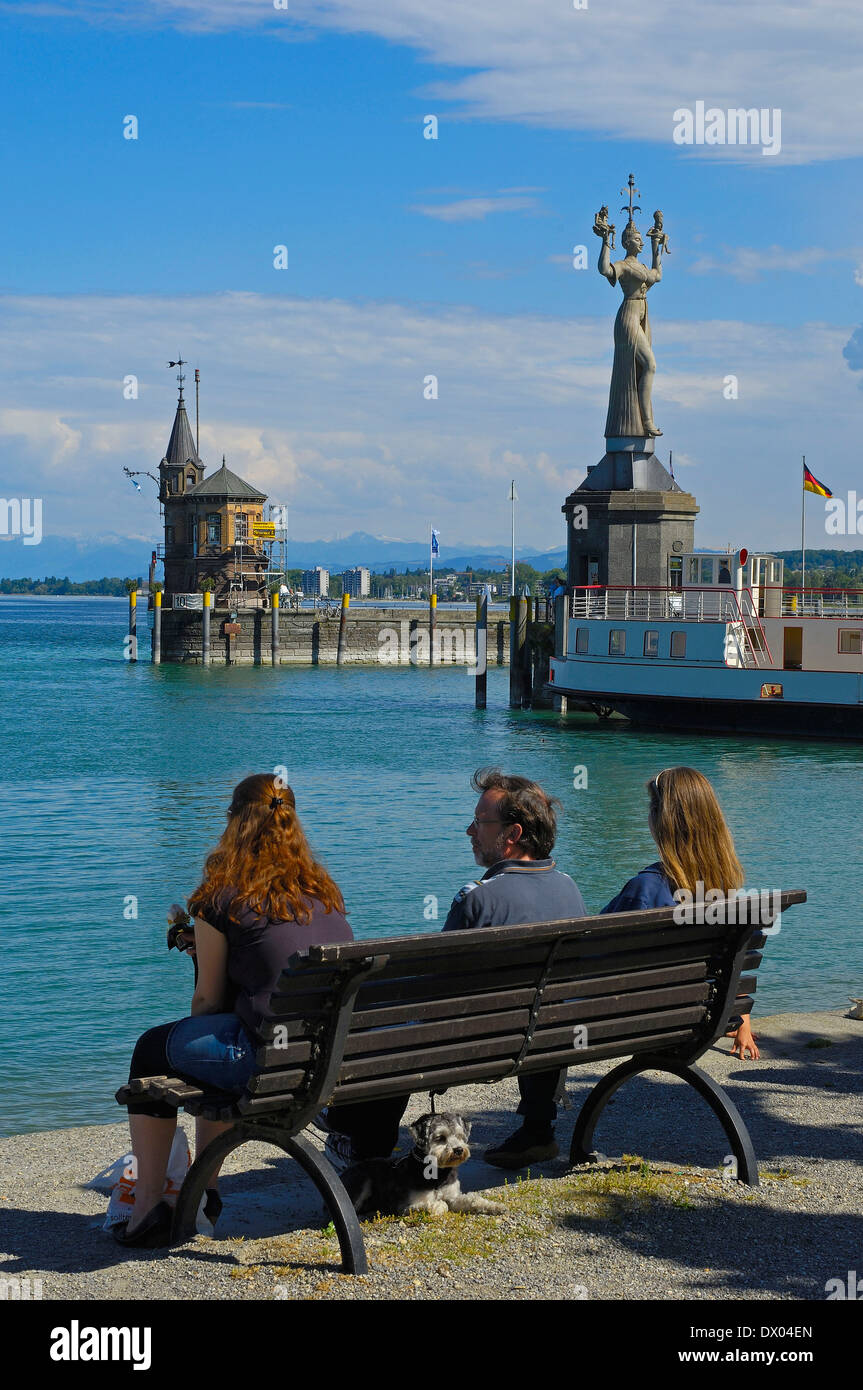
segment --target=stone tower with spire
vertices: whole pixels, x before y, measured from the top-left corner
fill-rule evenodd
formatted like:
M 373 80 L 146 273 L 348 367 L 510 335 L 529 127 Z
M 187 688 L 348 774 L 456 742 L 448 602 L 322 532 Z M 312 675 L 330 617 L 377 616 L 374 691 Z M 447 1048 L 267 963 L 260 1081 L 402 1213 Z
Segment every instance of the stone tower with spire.
M 193 487 L 203 480 L 205 468 L 198 454 L 184 402 L 182 373 L 179 378 L 179 398 L 167 450 L 159 465 L 159 499 L 164 509 L 165 539 L 164 547 L 165 589 L 167 594 L 194 591 L 196 584 L 194 538 L 188 523 L 189 512 L 186 499 Z
M 171 608 L 176 594 L 196 594 L 207 579 L 213 589 L 214 607 L 257 607 L 267 605 L 266 576 L 269 561 L 256 532 L 263 520 L 263 507 L 267 497 L 228 469 L 223 455 L 221 468 L 205 479 L 205 467 L 198 453 L 185 406 L 182 372 L 179 377 L 179 398 L 167 450 L 159 465 L 159 498 L 164 510 L 164 571 L 165 607 Z

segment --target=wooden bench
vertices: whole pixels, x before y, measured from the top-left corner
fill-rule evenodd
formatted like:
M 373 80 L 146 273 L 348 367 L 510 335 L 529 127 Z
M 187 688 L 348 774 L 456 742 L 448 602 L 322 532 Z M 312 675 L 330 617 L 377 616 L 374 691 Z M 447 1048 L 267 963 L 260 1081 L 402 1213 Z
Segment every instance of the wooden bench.
M 758 1185 L 756 1160 L 746 1126 L 724 1089 L 694 1063 L 725 1031 L 728 1018 L 749 1011 L 766 934 L 751 925 L 676 925 L 671 907 L 572 920 L 318 946 L 292 958 L 274 993 L 255 1071 L 238 1100 L 171 1076 L 134 1080 L 115 1093 L 119 1104 L 148 1096 L 215 1120 L 235 1120 L 233 1128 L 211 1142 L 189 1169 L 175 1208 L 173 1244 L 192 1237 L 199 1203 L 213 1170 L 233 1150 L 251 1139 L 278 1146 L 299 1162 L 320 1191 L 335 1224 L 346 1272 L 367 1272 L 361 1228 L 337 1172 L 302 1132 L 325 1104 L 358 1102 L 457 1086 L 619 1057 L 631 1059 L 608 1072 L 589 1094 L 577 1118 L 570 1153 L 571 1164 L 591 1161 L 593 1130 L 610 1096 L 628 1078 L 644 1071 L 666 1071 L 686 1081 L 706 1100 L 724 1128 L 742 1183 Z M 806 900 L 805 891 L 782 892 L 781 911 Z

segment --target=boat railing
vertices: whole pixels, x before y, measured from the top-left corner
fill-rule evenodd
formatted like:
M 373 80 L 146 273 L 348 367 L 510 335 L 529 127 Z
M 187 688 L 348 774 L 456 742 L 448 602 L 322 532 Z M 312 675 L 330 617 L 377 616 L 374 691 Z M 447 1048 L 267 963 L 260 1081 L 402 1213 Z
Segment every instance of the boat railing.
M 654 586 L 578 586 L 572 590 L 570 614 L 571 618 L 702 621 L 739 621 L 743 618 L 736 591 L 732 589 L 704 588 L 672 589 Z
M 714 621 L 734 625 L 741 649 L 742 664 L 749 666 L 772 665 L 772 658 L 757 606 L 749 589 L 744 589 L 739 593 L 733 588 L 702 588 L 690 587 L 678 589 L 656 586 L 595 586 L 575 586 L 570 596 L 570 618 L 579 619 L 696 622 Z
M 783 617 L 832 618 L 850 618 L 863 621 L 863 590 L 855 589 L 765 586 L 765 593 L 770 595 L 772 602 L 768 599 L 767 611 L 775 611 L 776 604 L 775 593 L 779 593 L 779 613 Z

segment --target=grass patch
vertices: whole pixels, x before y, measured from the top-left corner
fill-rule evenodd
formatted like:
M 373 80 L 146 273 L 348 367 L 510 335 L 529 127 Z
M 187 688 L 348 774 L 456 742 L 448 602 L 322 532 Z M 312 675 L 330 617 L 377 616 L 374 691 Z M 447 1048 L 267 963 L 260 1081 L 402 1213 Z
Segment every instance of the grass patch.
M 479 1260 L 491 1260 L 522 1248 L 525 1258 L 541 1257 L 544 1243 L 555 1244 L 562 1228 L 615 1230 L 658 1203 L 684 1209 L 692 1208 L 698 1190 L 717 1196 L 729 1188 L 722 1169 L 705 1172 L 654 1165 L 637 1155 L 627 1154 L 618 1160 L 551 1177 L 520 1175 L 508 1179 L 492 1195 L 506 1207 L 506 1214 L 498 1216 L 451 1212 L 441 1218 L 420 1210 L 401 1217 L 375 1217 L 362 1222 L 371 1273 L 413 1268 L 420 1286 L 432 1271 L 445 1278 Z M 260 1271 L 284 1277 L 320 1269 L 319 1281 L 310 1296 L 327 1296 L 334 1276 L 327 1267 L 339 1264 L 338 1241 L 332 1222 L 318 1231 L 271 1238 L 236 1251 L 237 1269 L 231 1277 L 247 1278 Z M 806 1186 L 805 1180 L 792 1178 L 786 1169 L 764 1176 Z
M 721 1181 L 721 1175 L 671 1171 L 656 1168 L 638 1155 L 625 1155 L 615 1165 L 549 1178 L 518 1177 L 493 1194 L 508 1208 L 505 1216 L 494 1217 L 452 1212 L 440 1219 L 425 1212 L 412 1212 L 401 1218 L 376 1218 L 363 1223 L 370 1264 L 390 1268 L 427 1264 L 436 1266 L 439 1273 L 447 1274 L 449 1268 L 464 1267 L 477 1259 L 497 1258 L 505 1247 L 527 1241 L 533 1251 L 546 1239 L 552 1241 L 558 1228 L 581 1218 L 588 1222 L 622 1226 L 635 1210 L 645 1209 L 658 1199 L 686 1209 L 692 1206 L 691 1191 L 697 1184 Z
M 762 1180 L 766 1180 L 770 1182 L 787 1181 L 796 1186 L 801 1187 L 808 1187 L 810 1184 L 810 1180 L 803 1178 L 799 1178 L 793 1177 L 790 1171 L 785 1166 L 773 1172 L 762 1170 L 760 1172 L 760 1176 Z
M 833 1040 L 822 1037 L 815 1037 L 807 1042 L 804 1046 L 808 1049 L 820 1049 L 834 1046 Z

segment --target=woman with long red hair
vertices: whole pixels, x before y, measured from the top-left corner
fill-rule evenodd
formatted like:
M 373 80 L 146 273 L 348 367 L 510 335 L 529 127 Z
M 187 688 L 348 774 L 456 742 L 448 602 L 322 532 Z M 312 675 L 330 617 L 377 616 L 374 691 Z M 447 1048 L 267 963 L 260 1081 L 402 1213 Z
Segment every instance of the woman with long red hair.
M 187 902 L 195 927 L 196 983 L 189 1017 L 151 1029 L 140 1038 L 133 1055 L 129 1078 L 174 1074 L 217 1091 L 239 1094 L 252 1072 L 271 993 L 291 955 L 312 945 L 352 940 L 341 893 L 325 869 L 314 857 L 298 820 L 293 791 L 270 773 L 248 777 L 235 788 L 228 812 L 228 823 L 216 848 L 206 860 L 202 882 Z M 132 1219 L 113 1229 L 119 1244 L 152 1247 L 169 1244 L 172 1209 L 162 1198 L 168 1160 L 176 1126 L 177 1110 L 161 1102 L 143 1101 L 128 1103 L 132 1147 L 136 1162 L 135 1204 Z M 198 1153 L 229 1124 L 196 1119 L 196 1148 Z M 205 1211 L 214 1222 L 222 1206 L 216 1188 L 207 1192 Z

